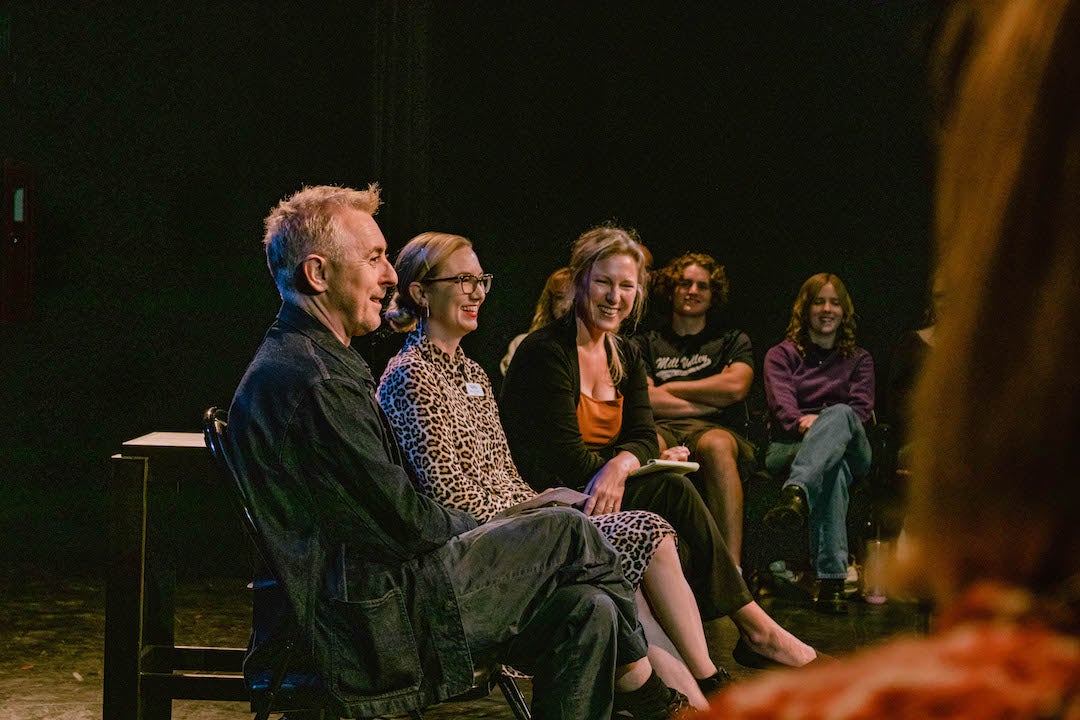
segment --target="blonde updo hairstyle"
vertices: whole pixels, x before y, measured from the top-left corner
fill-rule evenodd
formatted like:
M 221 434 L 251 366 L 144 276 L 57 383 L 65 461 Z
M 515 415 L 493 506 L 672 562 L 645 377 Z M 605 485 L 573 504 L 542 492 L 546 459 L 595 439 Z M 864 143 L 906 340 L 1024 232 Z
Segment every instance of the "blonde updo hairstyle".
M 463 248 L 472 248 L 471 240 L 459 235 L 436 232 L 426 232 L 412 238 L 401 250 L 395 263 L 398 280 L 393 297 L 384 316 L 393 329 L 399 332 L 408 332 L 420 325 L 427 312 L 413 297 L 410 291 L 411 283 L 422 282 L 429 277 L 438 277 L 437 268 L 454 253 Z

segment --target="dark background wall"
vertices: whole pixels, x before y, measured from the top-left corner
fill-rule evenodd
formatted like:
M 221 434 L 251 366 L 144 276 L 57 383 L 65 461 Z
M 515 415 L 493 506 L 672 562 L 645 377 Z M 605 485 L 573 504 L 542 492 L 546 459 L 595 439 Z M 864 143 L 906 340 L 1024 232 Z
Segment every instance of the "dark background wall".
M 278 304 L 259 254 L 260 223 L 271 203 L 305 183 L 384 183 L 386 206 L 379 217 L 393 249 L 423 229 L 468 234 L 497 284 L 465 349 L 493 373 L 509 338 L 524 329 L 546 274 L 565 263 L 571 241 L 589 225 L 612 218 L 637 227 L 660 264 L 687 248 L 711 252 L 727 264 L 733 288 L 729 320 L 748 331 L 760 352 L 781 339 L 795 292 L 807 275 L 829 269 L 844 278 L 858 305 L 860 341 L 877 357 L 882 375 L 895 337 L 920 318 L 927 270 L 931 171 L 924 75 L 929 3 L 773 2 L 632 9 L 620 3 L 323 3 L 316 7 L 270 3 L 0 3 L 12 35 L 0 93 L 0 154 L 31 164 L 37 175 L 37 253 L 33 321 L 0 329 L 0 536 L 12 554 L 48 569 L 99 568 L 104 552 L 102 516 L 106 459 L 122 440 L 153 430 L 194 430 L 202 408 L 226 402 Z

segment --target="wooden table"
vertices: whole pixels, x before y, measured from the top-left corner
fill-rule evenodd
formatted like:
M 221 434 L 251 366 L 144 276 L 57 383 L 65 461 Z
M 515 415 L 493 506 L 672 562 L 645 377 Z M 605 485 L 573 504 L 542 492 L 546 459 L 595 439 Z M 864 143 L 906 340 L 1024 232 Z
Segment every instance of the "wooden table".
M 171 717 L 172 699 L 243 700 L 249 699 L 240 674 L 244 648 L 175 647 L 175 595 L 177 556 L 177 507 L 180 485 L 213 478 L 212 462 L 201 433 L 155 432 L 122 443 L 121 453 L 111 456 L 107 508 L 109 556 L 106 590 L 103 720 L 163 720 Z

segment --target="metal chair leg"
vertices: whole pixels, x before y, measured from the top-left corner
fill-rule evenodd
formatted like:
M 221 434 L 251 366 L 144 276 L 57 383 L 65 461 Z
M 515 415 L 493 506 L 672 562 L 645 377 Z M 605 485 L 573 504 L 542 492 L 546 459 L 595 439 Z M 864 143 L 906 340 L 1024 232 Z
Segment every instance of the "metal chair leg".
M 505 674 L 501 673 L 497 677 L 497 682 L 514 716 L 518 720 L 531 720 L 531 713 L 526 702 L 524 697 L 513 678 Z
M 292 658 L 295 641 L 289 639 L 286 643 L 280 662 L 274 669 L 270 682 L 260 707 L 256 713 L 254 720 L 268 720 L 269 714 L 273 711 L 277 692 L 280 688 L 287 673 L 289 662 Z

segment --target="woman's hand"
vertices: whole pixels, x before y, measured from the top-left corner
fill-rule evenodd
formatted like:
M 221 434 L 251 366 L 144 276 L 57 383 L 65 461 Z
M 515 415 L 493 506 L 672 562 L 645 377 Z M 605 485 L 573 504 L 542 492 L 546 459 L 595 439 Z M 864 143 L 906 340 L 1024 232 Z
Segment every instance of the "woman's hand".
M 621 502 L 624 492 L 626 479 L 632 469 L 631 464 L 638 465 L 639 463 L 633 455 L 624 452 L 609 460 L 593 477 L 585 488 L 585 493 L 591 496 L 584 508 L 584 514 L 589 515 L 597 515 L 618 512 L 621 507 Z
M 798 429 L 801 434 L 805 434 L 810 428 L 814 422 L 818 418 L 818 414 L 810 414 L 801 416 L 798 421 Z
M 690 452 L 688 447 L 680 445 L 666 449 L 660 453 L 660 459 L 665 460 L 670 460 L 684 462 L 689 459 Z

